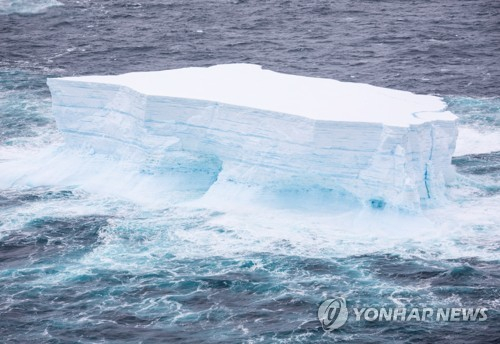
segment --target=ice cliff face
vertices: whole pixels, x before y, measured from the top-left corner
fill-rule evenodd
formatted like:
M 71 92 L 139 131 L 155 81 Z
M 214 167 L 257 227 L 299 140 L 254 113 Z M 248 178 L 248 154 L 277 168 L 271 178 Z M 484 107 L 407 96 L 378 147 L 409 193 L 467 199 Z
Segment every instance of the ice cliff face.
M 190 183 L 208 185 L 206 193 L 231 198 L 249 190 L 272 202 L 306 202 L 311 197 L 339 203 L 360 203 L 376 208 L 392 207 L 414 210 L 443 198 L 445 185 L 453 176 L 451 161 L 457 134 L 454 114 L 444 111 L 445 105 L 438 97 L 423 96 L 361 84 L 344 83 L 333 80 L 292 76 L 264 70 L 254 65 L 223 65 L 207 68 L 192 68 L 169 71 L 106 76 L 49 79 L 48 84 L 52 94 L 54 115 L 68 145 L 108 156 L 112 159 L 131 161 L 141 166 L 141 173 L 158 176 L 158 183 L 174 175 L 185 174 Z

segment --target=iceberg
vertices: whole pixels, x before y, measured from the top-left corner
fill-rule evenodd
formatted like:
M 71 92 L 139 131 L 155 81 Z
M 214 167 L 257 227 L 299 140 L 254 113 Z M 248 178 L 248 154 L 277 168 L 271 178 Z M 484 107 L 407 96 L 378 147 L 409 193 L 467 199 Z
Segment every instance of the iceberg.
M 448 111 L 442 98 L 361 84 L 277 73 L 252 64 L 230 64 L 152 72 L 140 72 L 111 76 L 84 76 L 47 79 L 52 96 L 53 114 L 68 146 L 122 161 L 132 161 L 140 165 L 142 173 L 159 176 L 158 183 L 172 175 L 173 171 L 188 176 L 185 180 L 204 178 L 208 186 L 205 193 L 237 198 L 247 189 L 271 201 L 307 202 L 308 198 L 327 199 L 333 203 L 356 203 L 377 209 L 391 207 L 413 211 L 440 201 L 445 198 L 445 187 L 455 176 L 451 161 L 457 138 L 456 116 Z

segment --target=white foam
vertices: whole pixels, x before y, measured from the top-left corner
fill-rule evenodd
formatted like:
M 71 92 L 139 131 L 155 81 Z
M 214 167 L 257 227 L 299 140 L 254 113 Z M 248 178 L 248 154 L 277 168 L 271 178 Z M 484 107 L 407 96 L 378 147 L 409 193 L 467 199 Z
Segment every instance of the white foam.
M 500 131 L 481 130 L 469 127 L 459 127 L 458 134 L 454 156 L 460 156 L 472 154 L 485 154 L 500 151 Z
M 343 82 L 330 79 L 306 77 L 279 73 L 263 69 L 259 65 L 244 64 L 215 65 L 207 68 L 198 67 L 152 72 L 141 72 L 112 76 L 90 76 L 61 78 L 67 80 L 102 83 L 126 86 L 143 94 L 161 96 L 205 100 L 289 114 L 320 120 L 378 123 L 403 127 L 435 120 L 454 120 L 456 116 L 444 110 L 446 106 L 443 100 L 435 96 L 419 95 L 408 92 L 372 86 L 367 84 Z

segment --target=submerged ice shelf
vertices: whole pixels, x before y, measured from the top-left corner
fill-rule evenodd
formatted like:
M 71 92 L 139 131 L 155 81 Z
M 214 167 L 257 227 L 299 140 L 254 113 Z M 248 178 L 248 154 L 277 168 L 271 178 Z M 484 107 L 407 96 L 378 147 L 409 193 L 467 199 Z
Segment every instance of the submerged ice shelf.
M 187 175 L 183 182 L 206 185 L 206 193 L 224 196 L 250 189 L 260 194 L 272 195 L 299 202 L 309 195 L 330 200 L 358 202 L 380 208 L 390 205 L 398 208 L 419 209 L 421 205 L 441 199 L 444 193 L 444 186 L 454 175 L 451 160 L 457 136 L 455 115 L 445 110 L 446 105 L 440 98 L 360 84 L 282 74 L 266 70 L 256 65 L 232 64 L 201 68 L 189 68 L 156 72 L 132 73 L 114 76 L 90 76 L 49 79 L 48 84 L 52 93 L 53 111 L 58 127 L 62 131 L 68 146 L 87 149 L 121 161 L 126 160 L 140 165 L 143 173 L 156 176 L 158 184 L 174 175 Z

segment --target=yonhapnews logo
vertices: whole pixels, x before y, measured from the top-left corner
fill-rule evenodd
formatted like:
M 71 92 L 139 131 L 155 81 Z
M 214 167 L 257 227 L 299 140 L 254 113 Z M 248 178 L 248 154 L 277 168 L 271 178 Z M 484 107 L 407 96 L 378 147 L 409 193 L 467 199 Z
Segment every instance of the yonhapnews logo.
M 341 327 L 346 323 L 348 316 L 348 312 L 345 299 L 341 297 L 333 299 L 329 299 L 323 302 L 320 306 L 318 310 L 318 317 L 321 323 L 324 330 L 329 332 Z
M 353 307 L 352 312 L 355 316 L 354 321 L 360 321 L 362 320 L 370 322 L 379 321 L 379 322 L 388 321 L 427 321 L 450 322 L 476 321 L 481 322 L 487 320 L 487 308 L 431 308 L 427 307 L 421 308 L 416 307 L 410 308 L 398 308 L 384 307 L 376 308 L 372 307 L 366 308 L 359 308 Z M 346 299 L 341 297 L 324 300 L 318 308 L 318 318 L 324 330 L 330 332 L 343 326 L 347 321 L 349 314 Z

